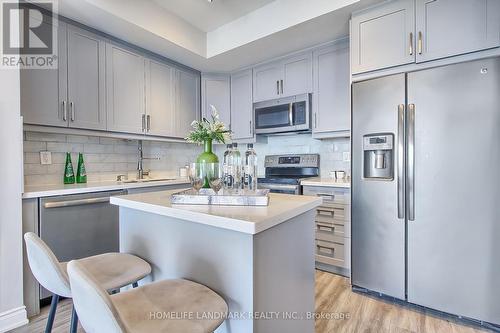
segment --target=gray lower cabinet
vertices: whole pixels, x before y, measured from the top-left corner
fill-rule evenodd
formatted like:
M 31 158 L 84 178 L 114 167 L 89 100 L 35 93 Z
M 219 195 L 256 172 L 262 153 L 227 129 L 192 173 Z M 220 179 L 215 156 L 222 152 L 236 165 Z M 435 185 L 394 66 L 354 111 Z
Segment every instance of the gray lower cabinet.
M 255 134 L 253 120 L 252 85 L 252 71 L 251 69 L 231 74 L 231 119 L 233 119 L 231 128 L 232 132 L 233 141 L 251 141 L 255 138 Z
M 185 138 L 191 129 L 192 129 L 191 124 L 194 120 L 200 119 L 200 75 L 193 72 L 178 69 L 176 72 L 176 96 L 175 131 L 175 136 L 181 138 Z
M 313 137 L 338 136 L 344 136 L 349 135 L 350 127 L 350 82 L 349 59 L 349 44 L 346 40 L 345 41 L 324 47 L 313 52 L 313 100 L 312 104 L 313 112 Z
M 145 100 L 144 96 L 145 92 L 144 86 L 145 80 L 144 57 L 130 49 L 119 46 L 108 42 L 106 52 L 106 69 L 107 91 L 107 129 L 113 131 L 140 134 L 144 132 L 145 128 Z
M 151 135 L 169 137 L 175 136 L 175 87 L 176 81 L 175 68 L 166 64 L 152 60 L 145 60 L 146 66 L 146 112 L 147 116 L 146 123 L 147 133 Z
M 416 0 L 416 7 L 417 62 L 422 62 L 457 55 L 500 46 L 500 0 Z
M 221 74 L 202 74 L 201 79 L 201 94 L 202 98 L 201 109 L 202 117 L 210 119 L 211 113 L 211 104 L 215 107 L 219 113 L 220 119 L 229 128 L 231 127 L 230 100 L 230 79 L 229 75 Z
M 350 276 L 350 256 L 351 250 L 350 217 L 350 190 L 345 188 L 340 188 L 321 186 L 303 186 L 303 195 L 318 196 L 323 197 L 323 204 L 317 208 L 316 220 L 316 254 L 315 259 L 317 268 L 346 276 Z
M 105 79 L 105 41 L 98 36 L 85 30 L 72 26 L 68 26 L 67 33 L 67 102 L 69 127 L 87 129 L 102 130 L 106 130 Z
M 351 24 L 351 52 L 351 65 L 353 74 L 406 64 L 415 62 L 415 40 L 414 31 L 415 27 L 414 0 L 399 0 L 386 3 L 380 6 L 359 13 L 353 14 Z

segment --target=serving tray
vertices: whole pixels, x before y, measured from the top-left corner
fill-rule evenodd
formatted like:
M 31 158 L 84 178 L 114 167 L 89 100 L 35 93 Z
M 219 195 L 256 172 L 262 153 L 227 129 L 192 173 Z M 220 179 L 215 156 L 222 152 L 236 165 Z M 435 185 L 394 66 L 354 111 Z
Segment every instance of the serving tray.
M 255 191 L 240 190 L 234 191 L 228 191 L 220 190 L 217 195 L 212 189 L 200 189 L 199 193 L 192 189 L 188 189 L 171 195 L 171 203 L 174 204 L 199 205 L 210 205 L 233 206 L 267 206 L 269 203 L 269 189 L 259 189 Z

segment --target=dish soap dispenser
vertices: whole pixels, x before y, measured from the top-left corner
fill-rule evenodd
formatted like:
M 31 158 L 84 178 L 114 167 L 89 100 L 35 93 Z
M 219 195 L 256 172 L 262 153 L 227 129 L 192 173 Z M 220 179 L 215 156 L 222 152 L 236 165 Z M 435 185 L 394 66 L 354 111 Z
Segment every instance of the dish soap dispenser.
M 77 171 L 76 182 L 79 183 L 87 183 L 87 177 L 86 172 L 83 155 L 82 153 L 79 153 Z

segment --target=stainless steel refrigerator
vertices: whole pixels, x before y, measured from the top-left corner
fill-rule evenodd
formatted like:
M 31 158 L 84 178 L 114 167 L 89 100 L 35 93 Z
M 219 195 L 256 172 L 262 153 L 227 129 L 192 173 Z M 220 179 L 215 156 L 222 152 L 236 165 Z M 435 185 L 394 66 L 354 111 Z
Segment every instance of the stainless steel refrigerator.
M 444 312 L 500 325 L 500 58 L 497 57 L 373 79 L 353 84 L 352 137 L 352 285 Z

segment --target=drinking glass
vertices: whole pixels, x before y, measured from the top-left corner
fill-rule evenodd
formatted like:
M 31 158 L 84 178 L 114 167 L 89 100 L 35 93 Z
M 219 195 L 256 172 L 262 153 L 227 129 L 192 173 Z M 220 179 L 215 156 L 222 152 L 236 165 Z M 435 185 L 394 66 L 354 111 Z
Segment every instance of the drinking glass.
M 198 193 L 203 186 L 205 177 L 202 166 L 200 163 L 191 163 L 190 165 L 189 174 L 189 178 L 192 186 L 194 190 Z
M 220 190 L 223 186 L 224 181 L 223 176 L 223 168 L 217 163 L 208 163 L 206 167 L 207 169 L 207 177 L 209 184 L 212 189 L 216 194 L 217 195 Z

